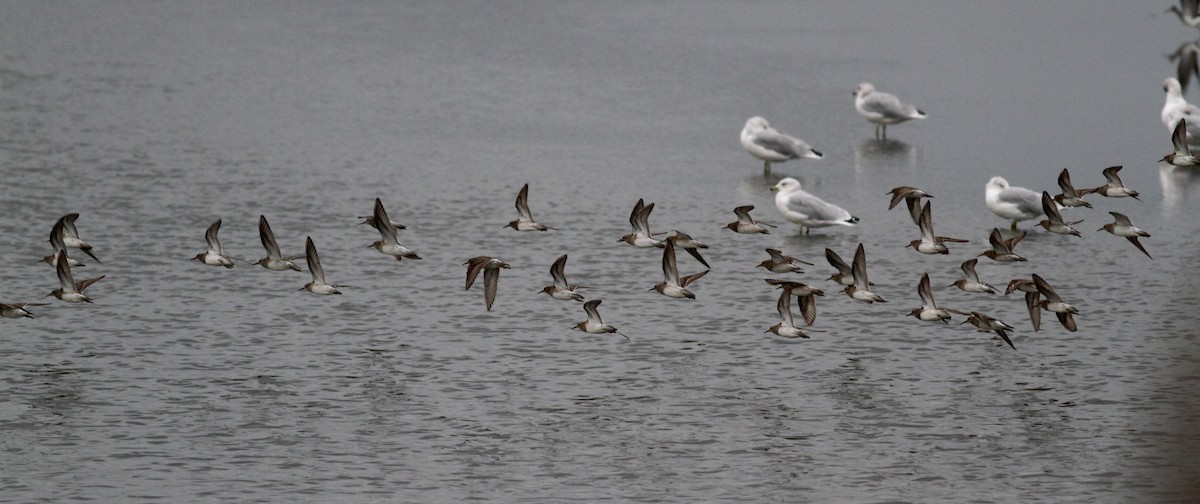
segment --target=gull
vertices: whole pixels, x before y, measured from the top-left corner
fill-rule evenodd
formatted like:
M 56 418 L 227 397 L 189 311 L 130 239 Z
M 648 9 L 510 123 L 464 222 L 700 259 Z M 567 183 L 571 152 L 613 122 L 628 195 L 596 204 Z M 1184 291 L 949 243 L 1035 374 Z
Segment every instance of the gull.
M 791 311 L 791 303 L 792 291 L 791 286 L 785 284 L 780 286 L 782 287 L 782 291 L 777 303 L 777 309 L 780 318 L 780 322 L 770 327 L 766 332 L 772 333 L 787 338 L 810 338 L 801 330 L 795 326 L 794 320 Z
M 1116 212 L 1108 212 L 1114 217 L 1115 222 L 1106 224 L 1101 228 L 1096 231 L 1103 230 L 1115 235 L 1124 237 L 1132 243 L 1143 253 L 1152 259 L 1150 255 L 1138 240 L 1139 237 L 1151 237 L 1149 233 L 1133 225 L 1131 221 L 1126 215 Z
M 1061 324 L 1070 332 L 1075 332 L 1077 329 L 1073 315 L 1079 313 L 1077 309 L 1069 304 L 1065 303 L 1048 283 L 1041 277 L 1034 273 L 1032 277 L 1039 292 L 1044 299 L 1039 303 L 1039 307 L 1055 313 Z
M 1195 28 L 1200 28 L 1200 1 L 1196 0 L 1180 0 L 1179 6 L 1171 6 L 1167 11 L 1175 14 L 1181 22 L 1188 26 Z
M 814 264 L 789 256 L 782 255 L 782 252 L 776 249 L 769 248 L 764 250 L 770 255 L 770 259 L 762 261 L 757 267 L 762 267 L 774 273 L 804 273 L 800 265 L 801 264 L 812 266 Z
M 872 84 L 864 82 L 859 84 L 854 92 L 855 100 L 855 107 L 859 115 L 876 124 L 875 131 L 876 137 L 886 138 L 886 129 L 888 125 L 900 123 L 913 119 L 923 119 L 927 117 L 925 113 L 910 104 L 901 102 L 896 96 L 890 93 L 876 91 Z
M 1064 220 L 1062 216 L 1058 210 L 1055 202 L 1048 192 L 1043 191 L 1042 196 L 1042 203 L 1043 211 L 1048 219 L 1041 220 L 1038 224 L 1049 232 L 1068 235 L 1081 236 L 1080 232 L 1071 226 L 1084 222 L 1081 220 L 1068 222 Z
M 1039 194 L 1027 188 L 1010 186 L 1004 178 L 996 176 L 990 179 L 986 186 L 985 199 L 987 206 L 991 212 L 1000 217 L 1012 221 L 1011 230 L 1016 231 L 1018 222 L 1037 218 L 1043 216 Z
M 931 202 L 926 202 L 923 207 L 920 216 L 918 224 L 920 228 L 922 237 L 916 240 L 912 240 L 908 246 L 913 248 L 920 253 L 929 254 L 948 254 L 948 248 L 943 244 L 946 242 L 961 243 L 968 243 L 969 240 L 960 239 L 934 235 L 931 217 Z
M 629 221 L 634 232 L 626 235 L 618 240 L 640 248 L 663 247 L 664 245 L 662 240 L 654 239 L 649 226 L 648 219 L 650 214 L 653 210 L 655 204 L 644 205 L 643 200 L 639 199 L 631 212 Z
M 504 261 L 487 256 L 478 256 L 468 260 L 464 265 L 468 265 L 465 290 L 469 290 L 479 273 L 484 271 L 484 284 L 485 304 L 488 311 L 491 309 L 497 292 L 499 272 L 501 268 L 509 269 L 510 265 Z
M 301 268 L 291 261 L 294 258 L 286 258 L 282 256 L 281 252 L 273 233 L 265 216 L 260 215 L 259 224 L 259 228 L 260 240 L 267 253 L 266 257 L 260 259 L 255 263 L 268 269 L 277 271 L 288 270 L 302 271 Z
M 768 284 L 776 286 L 784 290 L 788 296 L 796 296 L 798 299 L 798 305 L 803 318 L 806 324 L 811 326 L 815 322 L 816 314 L 815 296 L 825 296 L 823 291 L 809 286 L 804 283 L 767 278 L 765 280 Z
M 770 175 L 772 162 L 784 162 L 791 159 L 803 158 L 820 159 L 824 156 L 802 140 L 783 134 L 772 128 L 764 118 L 756 116 L 747 120 L 740 136 L 741 145 L 753 156 L 764 161 L 764 175 Z
M 1161 120 L 1168 129 L 1173 131 L 1180 121 L 1190 123 L 1193 128 L 1200 125 L 1200 108 L 1187 102 L 1183 95 L 1183 87 L 1180 80 L 1169 76 L 1164 82 L 1163 88 L 1166 95 L 1163 108 L 1161 112 Z M 1192 57 L 1192 64 L 1195 65 L 1195 53 Z M 1194 140 L 1188 133 L 1187 139 Z
M 1095 192 L 1107 197 L 1124 197 L 1128 196 L 1140 200 L 1138 192 L 1125 187 L 1118 174 L 1123 166 L 1113 166 L 1106 169 L 1102 172 L 1106 178 L 1107 183 L 1094 189 L 1086 190 L 1086 193 Z
M 775 196 L 776 209 L 789 221 L 800 224 L 802 232 L 806 233 L 814 227 L 823 227 L 836 225 L 855 226 L 859 219 L 840 207 L 826 202 L 815 196 L 802 190 L 800 182 L 793 178 L 788 177 L 775 184 L 770 190 L 777 192 Z
M 27 306 L 45 306 L 45 303 L 28 303 L 23 302 L 19 303 L 0 303 L 0 317 L 9 318 L 20 318 L 24 317 L 29 318 L 36 318 L 33 314 L 26 309 Z
M 49 239 L 52 246 L 52 254 L 42 258 L 42 261 L 53 266 L 57 264 L 59 255 L 66 255 L 64 240 L 64 226 L 63 219 L 59 219 L 52 228 Z M 73 267 L 84 267 L 83 263 L 68 256 L 68 266 Z
M 734 222 L 727 224 L 726 228 L 741 234 L 769 234 L 768 230 L 763 226 L 775 227 L 769 224 L 761 223 L 754 220 L 748 213 L 755 208 L 752 204 L 738 207 L 733 210 L 738 220 Z
M 584 303 L 583 307 L 588 316 L 587 320 L 582 322 L 577 323 L 574 327 L 579 330 L 592 334 L 615 333 L 622 336 L 628 341 L 629 337 L 620 332 L 613 326 L 603 322 L 598 312 L 598 306 L 602 303 L 598 298 Z
M 1027 259 L 1016 254 L 1013 250 L 1018 243 L 1026 236 L 1025 232 L 1006 240 L 1002 236 L 998 228 L 994 228 L 992 232 L 989 236 L 989 242 L 993 248 L 980 254 L 979 256 L 985 256 L 997 262 L 1010 262 L 1027 261 Z
M 544 287 L 539 293 L 545 293 L 558 300 L 569 300 L 584 301 L 584 296 L 575 290 L 581 286 L 568 283 L 564 271 L 568 255 L 564 254 L 554 261 L 550 269 L 550 273 L 553 280 L 553 284 Z
M 707 274 L 708 270 L 680 278 L 678 271 L 673 241 L 667 240 L 665 244 L 662 262 L 664 281 L 656 285 L 651 289 L 669 297 L 695 299 L 695 295 L 685 288 L 690 284 Z
M 675 247 L 683 249 L 707 268 L 711 268 L 705 260 L 700 254 L 699 249 L 705 249 L 709 248 L 709 246 L 694 239 L 688 234 L 677 230 L 673 230 L 674 234 L 666 239 L 675 243 Z
M 1005 296 L 1015 291 L 1019 291 L 1023 292 L 1028 312 L 1030 316 L 1031 324 L 1035 332 L 1040 330 L 1040 292 L 1032 279 L 1017 278 L 1010 281 L 1006 289 Z
M 1190 79 L 1193 74 L 1200 76 L 1200 67 L 1197 56 L 1200 51 L 1200 41 L 1189 41 L 1182 44 L 1171 54 L 1167 56 L 1168 60 L 1174 62 L 1178 59 L 1175 79 L 1178 86 L 1177 95 L 1181 98 L 1182 93 L 1189 85 Z M 1164 90 L 1170 93 L 1167 89 L 1168 84 L 1164 82 Z M 1168 129 L 1174 125 L 1167 124 Z M 1164 106 L 1164 116 L 1167 114 Z M 1168 119 L 1164 118 L 1164 124 Z
M 1090 208 L 1093 206 L 1082 199 L 1082 197 L 1087 192 L 1081 193 L 1075 190 L 1071 182 L 1068 170 L 1065 167 L 1060 173 L 1058 180 L 1058 184 L 1062 192 L 1054 197 L 1055 202 L 1064 207 L 1083 207 Z
M 966 292 L 997 294 L 996 289 L 990 285 L 981 281 L 975 269 L 978 261 L 976 257 L 962 263 L 960 267 L 965 277 L 955 281 L 951 286 L 957 287 Z
M 193 259 L 207 265 L 220 266 L 227 268 L 234 268 L 234 265 L 230 258 L 224 255 L 218 237 L 218 232 L 223 220 L 218 219 L 209 226 L 204 234 L 208 245 L 208 250 L 204 253 L 196 255 Z
M 950 312 L 966 315 L 968 313 L 957 310 L 938 307 L 933 297 L 928 273 L 924 273 L 918 285 L 917 291 L 922 301 L 922 307 L 912 309 L 909 315 L 924 321 L 941 321 L 945 323 L 951 318 Z
M 67 258 L 64 253 L 57 258 L 56 271 L 60 284 L 60 288 L 54 290 L 48 295 L 67 302 L 92 302 L 92 299 L 83 293 L 86 288 L 92 284 L 104 278 L 104 275 L 76 282 L 73 279 Z
M 305 249 L 307 266 L 312 276 L 312 281 L 304 285 L 302 289 L 319 295 L 342 294 L 336 288 L 345 286 L 329 284 L 325 281 L 325 273 L 321 264 L 315 245 L 310 237 L 306 237 Z
M 390 223 L 391 221 L 380 199 L 376 198 L 374 203 L 372 220 L 375 228 L 381 235 L 381 239 L 374 242 L 370 246 L 384 254 L 394 257 L 397 261 L 401 261 L 405 258 L 416 260 L 422 259 L 415 252 L 398 243 L 397 228 L 392 225 L 379 225 L 379 223 Z
M 843 291 L 852 298 L 861 301 L 868 303 L 879 302 L 887 302 L 883 298 L 868 289 L 870 283 L 867 276 L 865 251 L 862 243 L 858 244 L 851 268 L 853 281 L 853 285 L 846 287 Z
M 920 225 L 919 219 L 920 213 L 920 199 L 924 197 L 932 198 L 933 196 L 922 190 L 909 186 L 900 186 L 892 189 L 888 194 L 892 195 L 889 205 L 888 210 L 893 209 L 902 199 L 906 203 L 914 224 Z
M 65 247 L 78 248 L 90 257 L 100 263 L 100 261 L 92 251 L 92 246 L 81 239 L 78 231 L 75 225 L 75 221 L 79 217 L 79 213 L 71 213 L 59 218 L 63 225 L 63 242 Z
M 854 285 L 852 267 L 849 265 L 834 252 L 830 248 L 825 248 L 825 256 L 828 262 L 838 271 L 826 280 L 833 281 L 845 286 L 850 286 Z
M 1200 165 L 1200 158 L 1193 155 L 1187 142 L 1187 121 L 1180 121 L 1174 129 L 1172 136 L 1173 151 L 1165 156 L 1160 160 L 1175 166 L 1184 167 Z
M 528 207 L 528 184 L 526 183 L 522 187 L 517 196 L 515 206 L 519 214 L 518 220 L 511 221 L 506 226 L 518 231 L 545 231 L 553 228 L 546 226 L 535 221 Z
M 1014 330 L 1012 326 L 1000 320 L 978 312 L 972 311 L 967 319 L 964 323 L 970 323 L 982 331 L 987 332 L 994 332 L 1000 336 L 1015 351 L 1015 347 L 1006 332 Z

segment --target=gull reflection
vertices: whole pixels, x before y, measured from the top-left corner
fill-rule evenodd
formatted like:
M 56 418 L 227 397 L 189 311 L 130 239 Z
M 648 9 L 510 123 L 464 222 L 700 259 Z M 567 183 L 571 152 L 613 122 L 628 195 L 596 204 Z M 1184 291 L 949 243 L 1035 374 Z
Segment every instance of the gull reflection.
M 910 168 L 915 168 L 917 161 L 917 151 L 910 145 L 901 141 L 890 139 L 867 139 L 855 148 L 854 157 L 855 170 L 860 173 L 871 170 L 882 168 L 893 168 L 899 166 Z
M 1187 215 L 1194 215 L 1196 210 L 1192 201 L 1199 196 L 1196 194 L 1200 188 L 1197 184 L 1200 179 L 1200 168 L 1192 167 L 1178 167 L 1165 163 L 1161 163 L 1159 176 L 1163 197 L 1163 217 L 1170 217 L 1182 214 Z

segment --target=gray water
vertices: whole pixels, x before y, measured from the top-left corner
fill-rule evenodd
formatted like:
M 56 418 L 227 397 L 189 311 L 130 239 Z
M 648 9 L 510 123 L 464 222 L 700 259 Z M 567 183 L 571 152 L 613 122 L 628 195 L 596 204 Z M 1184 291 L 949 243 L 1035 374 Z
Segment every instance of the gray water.
M 1165 55 L 1199 34 L 1163 12 L 1164 2 L 833 2 L 523 2 L 519 3 L 9 2 L 0 5 L 0 256 L 1 302 L 49 300 L 32 319 L 0 321 L 0 501 L 333 502 L 563 502 L 1183 502 L 1197 499 L 1200 356 L 1197 349 L 1199 175 L 1155 164 L 1171 147 L 1160 119 L 1163 79 L 1176 71 Z M 1035 334 L 1021 299 L 948 290 L 961 262 L 983 251 L 991 228 L 1007 225 L 983 206 L 984 183 L 997 174 L 1020 186 L 1055 192 L 1058 170 L 1070 168 L 1076 187 L 1097 186 L 1110 165 L 1124 165 L 1123 178 L 1142 200 L 1090 198 L 1097 208 L 1074 210 L 1083 238 L 1032 232 L 1019 248 L 1028 264 L 980 263 L 979 274 L 995 286 L 1038 272 L 1080 310 L 1077 333 L 1068 333 L 1049 315 Z M 669 299 L 648 291 L 660 277 L 660 253 L 617 243 L 637 198 L 656 203 L 654 230 L 682 229 L 708 244 L 712 272 L 695 285 L 695 301 Z M 317 243 L 330 281 L 347 285 L 342 296 L 320 297 L 299 291 L 308 273 L 206 267 L 188 259 L 204 250 L 203 228 L 220 217 L 226 253 L 253 260 L 262 255 L 255 222 L 267 215 L 286 253 L 300 253 L 305 235 Z M 757 264 L 770 246 L 818 264 L 799 279 L 825 288 L 810 341 L 783 340 L 762 332 L 776 322 L 775 297 Z M 103 263 L 86 260 L 76 277 L 107 276 L 88 290 L 95 303 L 74 305 L 42 297 L 58 285 L 52 268 L 38 262 L 53 221 L 69 211 Z M 768 187 L 784 175 L 855 213 L 862 225 L 800 234 L 775 212 Z M 986 312 L 1015 326 L 1015 351 L 983 332 L 906 318 L 923 272 L 931 274 L 940 304 Z M 825 151 L 826 158 L 777 164 L 771 177 L 738 145 L 738 131 L 753 114 Z M 910 184 L 931 192 L 937 233 L 971 240 L 936 258 L 902 248 L 918 234 L 902 210 L 888 212 L 885 191 Z M 864 80 L 920 106 L 930 118 L 892 127 L 883 143 L 853 110 L 852 90 Z M 570 330 L 585 315 L 579 305 L 538 296 L 554 257 L 567 253 L 569 276 L 631 340 Z M 867 248 L 872 282 L 888 304 L 864 305 L 837 293 L 821 254 L 827 246 L 848 259 L 859 241 Z M 378 196 L 407 228 L 399 237 L 425 259 L 398 263 L 367 247 L 378 235 L 356 222 Z M 485 312 L 480 285 L 463 291 L 464 260 L 480 254 L 506 259 L 494 311 Z M 500 227 L 514 218 L 513 197 L 528 182 L 534 215 L 558 231 L 522 234 Z M 1123 212 L 1154 235 L 1143 241 L 1153 260 L 1098 227 Z M 769 235 L 737 235 L 721 228 L 744 203 L 779 229 Z M 701 268 L 681 255 L 684 275 Z

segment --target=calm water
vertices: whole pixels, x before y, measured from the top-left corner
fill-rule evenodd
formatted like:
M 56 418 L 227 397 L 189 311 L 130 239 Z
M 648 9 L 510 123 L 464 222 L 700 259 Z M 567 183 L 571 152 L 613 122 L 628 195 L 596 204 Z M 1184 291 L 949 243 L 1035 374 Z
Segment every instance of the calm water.
M 38 306 L 38 318 L 0 321 L 0 501 L 328 502 L 595 501 L 642 502 L 1180 502 L 1196 500 L 1200 275 L 1196 275 L 1200 175 L 1161 170 L 1154 162 L 1170 151 L 1169 132 L 1159 121 L 1163 79 L 1176 71 L 1165 55 L 1199 34 L 1163 12 L 1165 2 L 985 4 L 604 2 L 271 4 L 267 3 L 11 2 L 0 7 L 1 302 L 38 301 L 57 284 L 52 268 L 38 262 L 55 218 L 72 211 L 103 264 L 88 261 L 76 276 L 107 275 L 89 290 L 95 304 Z M 1142 201 L 1092 198 L 1096 209 L 1075 211 L 1083 239 L 1032 232 L 1019 249 L 1028 264 L 980 264 L 980 275 L 995 286 L 1039 272 L 1081 310 L 1078 333 L 1067 333 L 1050 315 L 1034 334 L 1021 298 L 969 294 L 943 287 L 959 277 L 958 264 L 983 250 L 991 227 L 1006 225 L 983 205 L 983 185 L 996 174 L 1017 185 L 1054 191 L 1057 172 L 1070 167 L 1076 187 L 1096 186 L 1113 164 Z M 647 291 L 660 277 L 660 254 L 615 243 L 637 198 L 656 203 L 654 229 L 681 229 L 710 244 L 711 273 L 696 285 L 697 301 L 672 300 Z M 261 256 L 255 221 L 266 214 L 287 254 L 314 238 L 331 281 L 349 285 L 338 298 L 299 293 L 308 273 L 204 267 L 187 259 L 204 250 L 203 228 L 220 217 L 226 252 L 253 260 Z M 761 334 L 776 321 L 773 292 L 755 267 L 770 246 L 816 263 L 800 280 L 826 287 L 811 341 L 792 341 Z M 851 210 L 863 224 L 801 236 L 775 212 L 768 187 L 782 176 L 798 176 L 809 190 Z M 922 272 L 929 272 L 943 305 L 985 311 L 1014 325 L 1017 352 L 966 326 L 922 323 L 907 316 Z M 945 257 L 922 256 L 902 247 L 918 233 L 901 211 L 886 212 L 886 190 L 905 183 L 930 191 L 938 234 L 972 239 Z M 827 157 L 777 165 L 770 179 L 737 142 L 738 131 L 752 114 L 808 141 Z M 583 309 L 537 295 L 555 257 L 568 253 L 567 275 L 604 301 L 600 312 L 632 340 L 573 332 Z M 892 127 L 885 143 L 853 111 L 851 91 L 864 80 L 919 105 L 930 119 Z M 827 246 L 849 258 L 860 241 L 867 247 L 872 281 L 889 303 L 865 306 L 837 293 L 821 254 Z M 378 236 L 357 222 L 377 196 L 408 227 L 400 239 L 425 259 L 397 263 L 366 247 Z M 481 286 L 463 292 L 464 260 L 484 253 L 508 260 L 493 312 L 484 311 Z M 1150 231 L 1151 262 L 1121 238 L 1097 232 L 1112 210 Z M 527 181 L 534 214 L 558 232 L 518 233 L 500 227 L 513 218 L 512 198 Z M 743 203 L 780 228 L 771 235 L 743 236 L 721 229 Z M 700 269 L 681 255 L 684 275 Z

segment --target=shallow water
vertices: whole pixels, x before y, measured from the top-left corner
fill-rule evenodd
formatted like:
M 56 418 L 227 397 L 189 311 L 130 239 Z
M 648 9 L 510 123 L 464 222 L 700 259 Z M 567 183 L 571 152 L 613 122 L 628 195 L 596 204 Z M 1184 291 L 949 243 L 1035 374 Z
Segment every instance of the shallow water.
M 456 501 L 1067 502 L 1190 501 L 1197 471 L 1197 237 L 1200 176 L 1155 165 L 1171 146 L 1161 122 L 1162 80 L 1176 70 L 1164 56 L 1198 35 L 1156 5 L 1029 3 L 1004 9 L 933 1 L 914 3 L 479 3 L 310 5 L 222 3 L 9 4 L 0 20 L 0 171 L 7 182 L 0 204 L 2 302 L 37 301 L 57 285 L 52 269 L 38 262 L 53 220 L 71 211 L 102 261 L 77 270 L 76 277 L 107 276 L 89 289 L 95 304 L 36 306 L 37 319 L 0 320 L 0 494 L 15 501 Z M 979 274 L 994 286 L 1038 272 L 1080 310 L 1078 333 L 1068 333 L 1048 314 L 1035 334 L 1019 296 L 970 295 L 947 287 L 1001 221 L 983 207 L 983 185 L 996 174 L 1019 186 L 1056 191 L 1055 177 L 1067 166 L 1077 187 L 1097 186 L 1113 164 L 1142 201 L 1090 198 L 1096 209 L 1073 211 L 1082 239 L 1032 231 L 1018 249 L 1028 264 L 980 263 Z M 694 302 L 648 293 L 660 274 L 660 253 L 615 243 L 637 198 L 656 203 L 654 230 L 681 229 L 706 242 L 712 271 L 696 285 Z M 204 267 L 187 259 L 204 250 L 203 229 L 218 217 L 227 253 L 252 260 L 262 255 L 255 224 L 265 214 L 286 253 L 300 253 L 305 235 L 314 238 L 331 282 L 348 284 L 341 297 L 316 297 L 300 291 L 308 273 Z M 826 288 L 810 340 L 792 341 L 761 334 L 776 321 L 775 296 L 755 266 L 770 246 L 815 263 L 800 279 Z M 775 212 L 768 187 L 784 175 L 855 213 L 862 225 L 801 235 Z M 940 304 L 989 313 L 1014 325 L 1016 352 L 984 333 L 906 318 L 922 272 L 930 273 Z M 741 125 L 754 114 L 811 143 L 827 158 L 777 164 L 769 178 L 736 141 Z M 885 192 L 902 183 L 931 191 L 937 233 L 970 239 L 942 258 L 902 248 L 918 234 L 902 210 L 887 212 Z M 585 317 L 579 305 L 538 296 L 552 260 L 565 252 L 568 277 L 602 300 L 601 315 L 630 337 L 587 335 L 569 328 Z M 853 112 L 851 91 L 862 80 L 919 105 L 930 119 L 893 126 L 884 142 Z M 849 258 L 860 241 L 867 249 L 871 278 L 887 305 L 853 303 L 827 282 L 826 246 Z M 377 235 L 357 222 L 377 196 L 407 228 L 399 237 L 425 259 L 397 263 L 366 247 Z M 485 312 L 480 285 L 463 292 L 464 260 L 479 254 L 508 260 L 493 312 Z M 1149 232 L 1150 261 L 1121 238 L 1093 231 L 1110 220 L 1107 211 L 1123 212 Z M 500 227 L 514 218 L 513 197 L 527 181 L 534 215 L 558 231 L 520 234 Z M 744 203 L 779 229 L 769 235 L 739 236 L 721 228 Z M 683 274 L 701 270 L 681 254 Z

